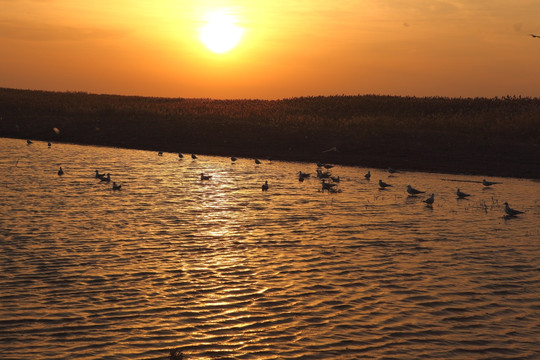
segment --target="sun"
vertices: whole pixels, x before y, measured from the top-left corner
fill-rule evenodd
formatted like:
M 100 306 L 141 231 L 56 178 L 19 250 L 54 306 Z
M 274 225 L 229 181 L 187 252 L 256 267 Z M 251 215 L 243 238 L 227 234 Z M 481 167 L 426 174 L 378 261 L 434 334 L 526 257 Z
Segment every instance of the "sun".
M 244 29 L 236 25 L 237 19 L 226 10 L 221 10 L 206 14 L 206 24 L 200 30 L 200 39 L 207 48 L 212 51 L 220 54 L 225 53 L 233 49 L 241 40 L 244 32 Z

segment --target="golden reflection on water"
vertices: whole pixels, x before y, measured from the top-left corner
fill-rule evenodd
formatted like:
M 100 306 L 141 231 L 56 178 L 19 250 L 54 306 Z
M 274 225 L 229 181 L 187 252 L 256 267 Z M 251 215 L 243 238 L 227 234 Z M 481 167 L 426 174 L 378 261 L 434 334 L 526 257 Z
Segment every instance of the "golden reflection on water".
M 272 359 L 327 358 L 345 359 L 398 357 L 403 358 L 534 358 L 540 351 L 537 344 L 539 315 L 540 195 L 538 182 L 515 179 L 494 179 L 504 183 L 485 191 L 472 177 L 455 175 L 462 190 L 473 194 L 469 200 L 456 200 L 456 182 L 441 181 L 449 175 L 402 172 L 391 177 L 383 170 L 370 169 L 374 180 L 364 181 L 365 169 L 336 166 L 331 172 L 341 176 L 340 194 L 322 193 L 320 182 L 313 178 L 298 183 L 297 171 L 315 172 L 315 165 L 269 161 L 257 166 L 250 160 L 199 156 L 199 160 L 179 160 L 175 153 L 159 157 L 153 152 L 54 144 L 49 151 L 40 151 L 40 141 L 28 146 L 23 141 L 1 139 L 0 167 L 6 176 L 1 183 L 0 252 L 0 355 L 9 358 L 102 358 L 163 359 L 171 348 L 180 348 L 191 359 L 241 358 Z M 408 197 L 404 190 L 407 184 L 436 194 L 434 208 L 425 207 L 424 196 Z M 115 192 L 92 177 L 96 168 L 123 184 L 122 190 Z M 502 205 L 506 201 L 527 213 L 517 218 L 505 221 Z M 394 185 L 390 190 L 378 191 L 379 177 Z M 60 163 L 67 173 L 60 179 L 55 173 Z M 200 181 L 200 172 L 213 175 L 210 181 Z M 271 185 L 268 193 L 260 190 L 265 180 Z

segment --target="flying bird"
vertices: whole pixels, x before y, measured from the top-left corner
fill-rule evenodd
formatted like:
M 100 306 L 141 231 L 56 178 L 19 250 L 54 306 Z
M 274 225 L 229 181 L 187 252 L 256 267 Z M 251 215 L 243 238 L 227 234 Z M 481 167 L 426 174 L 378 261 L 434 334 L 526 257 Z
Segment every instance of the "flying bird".
M 536 38 L 540 38 L 540 36 L 538 35 L 533 34 L 529 34 L 531 37 Z
M 504 203 L 505 207 L 505 213 L 509 216 L 516 216 L 520 214 L 522 214 L 525 212 L 517 210 L 510 208 L 509 204 L 506 202 Z

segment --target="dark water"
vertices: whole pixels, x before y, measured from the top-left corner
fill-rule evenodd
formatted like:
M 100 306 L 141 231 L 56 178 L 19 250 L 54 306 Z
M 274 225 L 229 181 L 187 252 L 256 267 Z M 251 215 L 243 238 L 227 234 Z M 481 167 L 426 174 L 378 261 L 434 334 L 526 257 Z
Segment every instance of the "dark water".
M 202 156 L 180 160 L 175 154 L 60 144 L 48 146 L 40 141 L 28 146 L 24 140 L 0 139 L 0 268 L 0 359 L 158 359 L 167 357 L 169 348 L 180 348 L 189 359 L 540 359 L 540 184 L 526 179 L 489 179 L 503 182 L 484 190 L 480 177 L 404 172 L 390 176 L 386 171 L 371 169 L 372 181 L 363 179 L 368 169 L 336 166 L 331 172 L 341 177 L 338 194 L 321 193 L 319 180 L 312 178 L 299 183 L 297 171 L 315 173 L 315 164 L 264 161 L 258 166 L 251 160 Z M 405 191 L 407 183 L 436 195 L 433 209 L 421 202 L 428 196 L 409 197 Z M 120 192 L 94 178 L 94 169 L 110 173 L 113 180 L 123 184 Z M 515 218 L 504 219 L 503 202 L 526 213 Z M 472 194 L 469 200 L 456 200 L 456 188 Z M 394 185 L 390 190 L 378 190 L 379 178 Z M 208 182 L 199 180 L 202 171 L 213 176 Z M 260 191 L 265 179 L 270 183 L 269 192 Z M 60 164 L 66 172 L 62 178 L 56 174 Z

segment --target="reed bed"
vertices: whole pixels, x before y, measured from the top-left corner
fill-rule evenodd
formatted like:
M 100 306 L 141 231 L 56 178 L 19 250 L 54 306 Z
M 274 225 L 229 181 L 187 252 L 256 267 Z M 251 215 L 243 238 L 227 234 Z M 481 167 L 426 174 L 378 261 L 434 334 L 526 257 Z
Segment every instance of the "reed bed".
M 230 100 L 163 98 L 91 94 L 80 92 L 54 92 L 0 88 L 0 136 L 135 148 L 171 152 L 193 152 L 204 154 L 282 159 L 300 161 L 321 161 L 362 166 L 491 175 L 540 178 L 540 99 L 519 97 L 481 98 L 405 97 L 376 95 L 305 97 L 276 100 Z M 335 147 L 337 151 L 324 151 Z M 53 128 L 61 129 L 58 135 Z

